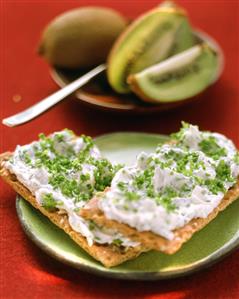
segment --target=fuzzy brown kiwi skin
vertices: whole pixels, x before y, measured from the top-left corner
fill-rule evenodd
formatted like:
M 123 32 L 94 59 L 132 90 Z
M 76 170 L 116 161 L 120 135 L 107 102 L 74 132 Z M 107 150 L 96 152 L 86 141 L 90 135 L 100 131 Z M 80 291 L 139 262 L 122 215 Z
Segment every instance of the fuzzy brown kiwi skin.
M 183 9 L 182 8 L 175 5 L 174 7 L 158 7 L 153 9 L 149 11 L 145 14 L 138 18 L 129 25 L 128 26 L 118 37 L 114 43 L 109 54 L 107 58 L 107 65 L 110 65 L 111 62 L 115 53 L 118 49 L 119 46 L 125 38 L 126 35 L 127 37 L 128 32 L 134 29 L 141 21 L 141 20 L 145 18 L 145 16 L 157 11 L 163 12 L 171 14 L 172 13 L 176 15 L 187 16 L 187 12 Z M 107 68 L 107 74 L 109 77 L 108 70 L 109 68 Z
M 59 15 L 49 22 L 44 29 L 38 46 L 37 53 L 45 59 L 50 64 L 57 67 L 73 69 L 93 67 L 101 63 L 104 63 L 113 44 L 118 35 L 125 29 L 128 24 L 128 20 L 122 15 L 113 9 L 95 6 L 85 6 L 87 7 L 75 8 Z M 92 54 L 91 48 L 97 48 L 97 42 L 101 45 L 99 49 Z M 81 45 L 84 36 L 86 38 L 86 42 L 82 47 Z M 92 25 L 92 30 L 87 30 L 87 24 Z M 71 43 L 76 46 L 70 48 L 68 43 Z M 103 33 L 103 43 L 101 43 L 101 36 Z M 99 24 L 102 26 L 97 26 L 93 23 Z M 60 50 L 64 46 L 65 51 Z M 75 47 L 75 50 L 70 49 Z

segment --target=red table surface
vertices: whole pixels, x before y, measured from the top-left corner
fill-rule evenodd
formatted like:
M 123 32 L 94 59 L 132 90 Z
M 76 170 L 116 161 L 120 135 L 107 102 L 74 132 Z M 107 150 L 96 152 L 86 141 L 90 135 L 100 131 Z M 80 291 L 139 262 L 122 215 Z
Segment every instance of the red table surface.
M 0 184 L 1 224 L 1 278 L 0 283 L 1 289 L 0 298 L 128 298 L 239 298 L 239 251 L 235 252 L 208 270 L 184 278 L 167 281 L 147 282 L 140 282 L 112 280 L 93 276 L 71 268 L 60 263 L 49 257 L 38 248 L 25 236 L 16 217 L 15 202 L 15 193 L 5 184 L 1 180 Z M 179 1 L 188 11 L 193 25 L 211 34 L 221 45 L 225 53 L 226 63 L 224 72 L 221 78 L 206 94 L 202 95 L 203 100 L 170 112 L 149 116 L 123 116 L 88 109 L 83 107 L 72 98 L 67 100 L 32 122 L 16 128 L 8 128 L 0 125 L 1 147 L 0 152 L 14 149 L 17 144 L 25 144 L 36 138 L 39 132 L 49 133 L 67 127 L 77 132 L 95 136 L 105 133 L 119 131 L 134 131 L 151 132 L 168 134 L 178 129 L 182 120 L 197 124 L 203 129 L 218 131 L 232 139 L 239 148 L 239 127 L 238 123 L 239 107 L 238 81 L 239 77 L 239 46 L 238 1 Z M 13 114 L 29 106 L 58 88 L 50 77 L 47 64 L 37 56 L 36 49 L 40 34 L 43 28 L 53 17 L 66 10 L 83 5 L 102 5 L 116 8 L 130 17 L 134 17 L 158 4 L 158 1 L 52 1 L 13 1 L 1 0 L 1 77 L 0 118 Z M 22 99 L 18 102 L 14 101 L 16 95 L 20 95 Z

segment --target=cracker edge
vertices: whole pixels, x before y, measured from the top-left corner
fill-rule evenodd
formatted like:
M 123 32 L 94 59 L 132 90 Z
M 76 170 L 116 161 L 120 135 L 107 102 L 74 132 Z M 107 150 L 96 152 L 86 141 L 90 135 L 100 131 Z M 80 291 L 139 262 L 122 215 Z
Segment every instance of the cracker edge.
M 209 214 L 207 218 L 194 218 L 187 224 L 183 227 L 176 230 L 174 230 L 174 240 L 168 240 L 163 237 L 156 234 L 148 231 L 140 232 L 126 224 L 118 222 L 114 220 L 107 219 L 103 212 L 98 207 L 98 202 L 100 199 L 96 197 L 89 201 L 84 208 L 80 211 L 80 215 L 86 219 L 90 219 L 99 225 L 114 228 L 116 229 L 124 235 L 135 241 L 139 242 L 148 248 L 163 252 L 167 254 L 173 254 L 179 250 L 184 243 L 190 239 L 193 235 L 195 233 L 203 228 L 210 222 L 222 211 L 239 197 L 239 178 L 236 184 L 226 193 L 218 206 Z
M 141 245 L 135 247 L 131 247 L 124 252 L 120 251 L 116 246 L 94 244 L 91 246 L 89 246 L 87 240 L 79 233 L 73 230 L 70 225 L 66 214 L 62 215 L 57 212 L 49 212 L 45 209 L 39 205 L 34 196 L 23 184 L 18 181 L 15 175 L 10 173 L 4 166 L 4 162 L 10 158 L 12 154 L 11 152 L 7 152 L 0 155 L 0 175 L 6 183 L 8 183 L 11 187 L 34 207 L 38 210 L 52 222 L 70 236 L 73 241 L 74 241 L 90 255 L 95 259 L 101 262 L 107 268 L 111 267 L 116 266 L 128 260 L 133 259 L 140 255 L 142 252 L 149 251 Z

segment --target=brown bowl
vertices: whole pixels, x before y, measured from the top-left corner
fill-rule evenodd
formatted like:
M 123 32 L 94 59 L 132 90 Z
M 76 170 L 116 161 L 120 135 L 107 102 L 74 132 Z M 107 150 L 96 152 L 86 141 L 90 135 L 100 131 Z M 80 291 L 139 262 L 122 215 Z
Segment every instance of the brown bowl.
M 182 105 L 200 99 L 201 95 L 188 99 L 171 103 L 155 104 L 146 103 L 133 94 L 126 94 L 122 95 L 115 92 L 108 84 L 105 71 L 97 76 L 75 93 L 76 99 L 89 106 L 100 109 L 113 111 L 144 114 L 162 111 L 172 109 Z M 69 70 L 53 67 L 51 70 L 51 75 L 54 81 L 61 87 L 63 87 L 90 70 Z M 205 41 L 218 53 L 219 61 L 219 65 L 216 77 L 214 79 L 211 84 L 213 84 L 220 76 L 222 72 L 224 64 L 224 56 L 222 50 L 216 41 L 212 37 L 201 31 L 195 29 L 194 33 L 196 40 L 199 42 Z

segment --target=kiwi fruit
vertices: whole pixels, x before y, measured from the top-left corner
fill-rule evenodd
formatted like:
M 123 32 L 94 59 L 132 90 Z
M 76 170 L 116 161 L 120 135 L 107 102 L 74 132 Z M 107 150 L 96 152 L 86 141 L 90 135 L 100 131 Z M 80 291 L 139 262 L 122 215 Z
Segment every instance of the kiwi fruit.
M 201 92 L 207 87 L 214 82 L 215 78 L 217 75 L 219 66 L 217 53 L 205 43 L 202 43 L 169 58 L 136 74 L 130 75 L 127 80 L 127 81 L 131 88 L 139 97 L 148 102 L 159 103 L 167 103 L 185 100 L 194 96 Z
M 115 40 L 118 36 L 126 27 L 128 22 L 124 17 L 114 10 L 108 8 L 98 7 L 84 7 L 71 10 L 57 17 L 51 22 L 48 25 L 43 32 L 38 51 L 50 64 L 59 67 L 71 69 L 84 68 L 92 67 L 106 61 L 107 56 Z
M 127 93 L 131 91 L 126 81 L 128 76 L 131 74 L 137 73 L 144 69 L 165 59 L 172 54 L 177 53 L 193 46 L 194 44 L 194 39 L 185 11 L 170 2 L 170 5 L 161 5 L 138 18 L 122 33 L 116 41 L 109 55 L 108 60 L 107 76 L 110 84 L 114 90 L 120 93 Z

